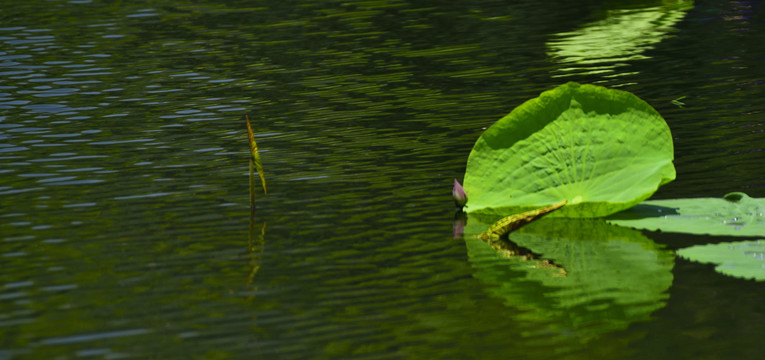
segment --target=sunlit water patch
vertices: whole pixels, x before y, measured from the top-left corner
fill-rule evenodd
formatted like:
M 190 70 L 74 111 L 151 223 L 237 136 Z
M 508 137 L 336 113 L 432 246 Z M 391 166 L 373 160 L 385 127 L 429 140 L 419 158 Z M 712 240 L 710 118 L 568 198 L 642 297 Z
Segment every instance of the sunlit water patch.
M 562 77 L 577 75 L 596 75 L 607 78 L 630 75 L 632 70 L 622 70 L 618 68 L 627 67 L 631 61 L 648 58 L 644 51 L 652 48 L 659 42 L 671 34 L 675 25 L 693 5 L 693 1 L 681 1 L 668 5 L 644 8 L 610 9 L 605 11 L 604 19 L 582 25 L 577 30 L 555 34 L 553 38 L 547 42 L 548 54 L 557 61 L 561 62 L 564 66 L 558 69 L 555 76 Z

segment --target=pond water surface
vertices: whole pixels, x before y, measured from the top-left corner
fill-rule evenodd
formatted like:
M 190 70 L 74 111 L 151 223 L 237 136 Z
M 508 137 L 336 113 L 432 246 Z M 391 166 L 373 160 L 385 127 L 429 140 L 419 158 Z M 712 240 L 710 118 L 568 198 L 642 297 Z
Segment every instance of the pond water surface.
M 758 358 L 765 350 L 765 284 L 718 275 L 712 267 L 674 257 L 673 249 L 727 238 L 654 233 L 588 224 L 570 240 L 602 256 L 599 265 L 576 275 L 586 286 L 566 291 L 496 261 L 466 239 L 452 237 L 451 179 L 462 177 L 470 148 L 483 130 L 522 102 L 569 80 L 632 91 L 663 114 L 674 134 L 677 180 L 663 187 L 653 198 L 718 197 L 734 190 L 765 198 L 764 6 L 760 1 L 248 1 L 150 1 L 133 2 L 4 0 L 0 20 L 0 359 L 134 358 L 138 359 L 471 358 L 547 359 L 552 358 Z M 248 200 L 248 150 L 243 114 L 250 114 L 265 169 L 269 195 L 258 194 L 257 210 L 251 215 Z M 647 254 L 652 267 L 629 268 L 634 258 L 608 254 Z M 607 234 L 621 243 L 588 244 L 587 234 Z M 626 290 L 619 287 L 638 275 L 649 280 Z

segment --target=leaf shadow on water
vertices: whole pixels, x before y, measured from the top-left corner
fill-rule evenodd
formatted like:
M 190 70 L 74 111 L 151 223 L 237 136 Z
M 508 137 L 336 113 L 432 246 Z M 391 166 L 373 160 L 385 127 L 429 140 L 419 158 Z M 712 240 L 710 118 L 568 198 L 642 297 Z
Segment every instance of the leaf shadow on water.
M 669 215 L 679 215 L 677 208 L 665 206 L 645 204 L 638 204 L 627 211 L 617 213 L 608 217 L 609 220 L 636 220 L 650 218 L 660 218 Z
M 475 236 L 487 228 L 487 223 L 471 216 L 463 231 L 469 260 L 475 270 L 474 277 L 484 284 L 488 293 L 504 300 L 505 305 L 517 311 L 517 320 L 527 322 L 535 331 L 527 332 L 527 336 L 546 334 L 552 342 L 555 338 L 579 339 L 572 343 L 585 344 L 603 334 L 624 329 L 632 323 L 649 320 L 652 313 L 665 305 L 673 278 L 674 255 L 635 230 L 608 224 L 600 219 L 545 218 L 510 234 L 509 241 L 538 255 L 537 259 L 521 256 L 506 256 Z M 544 266 L 545 261 L 555 266 Z

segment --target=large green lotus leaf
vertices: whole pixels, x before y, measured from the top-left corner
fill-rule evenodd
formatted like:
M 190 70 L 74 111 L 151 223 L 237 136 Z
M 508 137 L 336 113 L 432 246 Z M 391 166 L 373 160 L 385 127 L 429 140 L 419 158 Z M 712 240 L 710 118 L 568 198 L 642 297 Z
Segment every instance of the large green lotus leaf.
M 496 251 L 487 243 L 475 237 L 490 225 L 470 216 L 464 234 L 470 263 L 476 270 L 474 276 L 487 286 L 487 291 L 494 296 L 504 299 L 506 305 L 518 310 L 517 319 L 538 324 L 540 333 L 546 333 L 552 336 L 570 336 L 575 333 L 584 342 L 603 333 L 623 329 L 633 322 L 648 320 L 654 311 L 664 306 L 668 288 L 672 285 L 673 252 L 661 248 L 636 230 L 610 225 L 599 219 L 544 218 L 510 234 L 509 239 L 516 244 L 531 251 L 539 257 L 536 261 L 522 256 L 509 256 L 505 253 Z M 556 267 L 543 264 L 542 259 L 550 260 Z
M 686 199 L 652 200 L 646 201 L 630 209 L 611 216 L 606 220 L 610 223 L 630 227 L 655 231 L 716 235 L 725 236 L 765 236 L 765 198 L 752 198 L 743 193 L 735 192 L 726 195 L 722 198 L 692 198 Z
M 715 244 L 703 245 L 699 245 L 681 249 L 677 251 L 677 255 L 690 260 L 705 263 L 710 263 L 717 264 L 716 271 L 730 276 L 757 280 L 758 281 L 765 281 L 765 240 L 758 240 L 754 241 L 727 242 Z
M 575 217 L 602 217 L 631 207 L 648 198 L 662 185 L 675 179 L 672 136 L 665 121 L 652 107 L 631 93 L 592 85 L 585 85 L 569 82 L 522 104 L 489 128 L 480 136 L 469 155 L 464 182 L 468 200 L 465 208 L 467 212 L 505 216 L 541 207 L 567 199 L 569 204 L 550 216 Z

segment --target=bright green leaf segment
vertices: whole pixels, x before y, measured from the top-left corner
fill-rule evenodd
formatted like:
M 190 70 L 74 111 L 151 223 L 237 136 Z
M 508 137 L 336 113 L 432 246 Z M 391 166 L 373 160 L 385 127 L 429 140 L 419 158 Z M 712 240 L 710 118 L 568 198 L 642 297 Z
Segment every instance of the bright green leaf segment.
M 658 200 L 652 200 L 646 201 L 630 209 L 611 216 L 606 220 L 610 223 L 623 226 L 656 231 L 729 236 L 765 236 L 765 199 L 759 198 L 752 198 L 743 193 L 735 192 L 726 195 L 722 198 L 701 198 Z
M 477 141 L 469 155 L 464 182 L 468 200 L 465 210 L 470 213 L 505 216 L 549 205 L 567 199 L 568 205 L 551 215 L 569 217 L 602 217 L 631 207 L 650 197 L 658 187 L 675 179 L 672 136 L 665 121 L 652 107 L 631 93 L 592 85 L 582 85 L 570 82 L 523 103 L 484 132 Z
M 533 252 L 536 256 L 509 256 L 508 252 L 496 251 L 491 245 L 476 237 L 489 225 L 471 215 L 465 228 L 465 238 L 470 264 L 476 271 L 474 276 L 487 286 L 488 293 L 504 300 L 505 304 L 518 310 L 516 316 L 517 320 L 538 323 L 538 333 L 547 336 L 577 336 L 583 343 L 604 333 L 626 328 L 631 323 L 648 320 L 653 312 L 663 306 L 673 279 L 674 255 L 635 230 L 607 224 L 602 219 L 543 218 L 510 234 L 509 239 L 514 243 Z
M 757 280 L 761 281 L 765 280 L 765 240 L 730 242 L 714 244 L 694 246 L 678 250 L 677 254 L 682 257 L 697 262 L 718 264 L 715 270 L 719 272 L 730 276 Z

